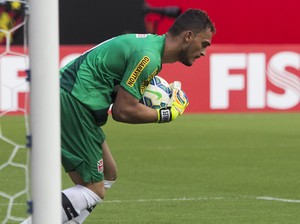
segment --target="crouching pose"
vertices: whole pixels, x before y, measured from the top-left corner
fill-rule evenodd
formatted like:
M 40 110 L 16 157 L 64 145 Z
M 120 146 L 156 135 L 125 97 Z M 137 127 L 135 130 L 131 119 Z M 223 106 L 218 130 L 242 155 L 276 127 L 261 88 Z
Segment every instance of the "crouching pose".
M 117 168 L 107 143 L 101 126 L 106 123 L 110 106 L 112 105 L 112 116 L 115 121 L 135 124 L 146 123 L 158 123 L 171 122 L 183 113 L 188 104 L 187 99 L 180 88 L 173 88 L 173 95 L 170 107 L 159 109 L 153 109 L 140 103 L 143 93 L 152 78 L 161 71 L 163 63 L 169 63 L 180 62 L 187 66 L 192 66 L 195 60 L 205 55 L 207 47 L 211 45 L 212 36 L 215 32 L 215 27 L 206 13 L 198 9 L 189 9 L 178 17 L 168 31 L 164 35 L 142 34 L 126 34 L 108 40 L 89 50 L 63 67 L 60 72 L 61 124 L 61 139 L 62 161 L 63 166 L 75 185 L 62 191 L 62 223 L 83 223 L 95 206 L 103 201 L 105 194 L 105 190 L 111 187 L 117 177 Z

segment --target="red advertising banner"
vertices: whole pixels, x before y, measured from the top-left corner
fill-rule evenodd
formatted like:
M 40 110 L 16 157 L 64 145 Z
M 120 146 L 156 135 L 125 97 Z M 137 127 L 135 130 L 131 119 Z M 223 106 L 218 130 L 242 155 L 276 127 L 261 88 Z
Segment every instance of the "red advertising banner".
M 173 80 L 178 80 L 182 81 L 182 87 L 186 92 L 189 97 L 190 103 L 189 107 L 186 111 L 193 112 L 264 112 L 287 111 L 300 111 L 300 45 L 216 45 L 210 47 L 205 58 L 201 58 L 191 67 L 186 67 L 180 64 L 172 65 L 164 65 L 162 74 L 169 82 Z
M 160 75 L 169 82 L 177 80 L 182 81 L 182 87 L 189 97 L 190 104 L 186 112 L 195 113 L 222 112 L 229 113 L 252 112 L 300 112 L 300 45 L 214 45 L 208 48 L 206 56 L 196 61 L 193 66 L 187 67 L 179 63 L 169 64 L 164 64 Z M 24 107 L 25 94 L 29 89 L 24 70 L 28 69 L 27 61 L 27 55 L 9 53 L 4 55 L 0 59 L 0 111 L 10 111 L 10 113 L 15 113 Z M 68 62 L 90 48 L 90 45 L 83 45 L 79 46 L 61 46 L 60 51 L 61 67 Z M 12 47 L 11 52 L 22 52 L 22 47 Z

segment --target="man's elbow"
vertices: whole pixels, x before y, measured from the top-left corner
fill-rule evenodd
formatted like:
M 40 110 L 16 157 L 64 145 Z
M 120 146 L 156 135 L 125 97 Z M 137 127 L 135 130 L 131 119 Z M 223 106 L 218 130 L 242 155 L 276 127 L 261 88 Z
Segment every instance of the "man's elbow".
M 116 113 L 113 112 L 112 115 L 112 117 L 115 121 L 120 122 L 124 122 L 124 119 L 120 114 Z
M 112 117 L 115 121 L 120 122 L 127 122 L 128 118 L 128 117 L 126 109 L 122 109 L 114 108 L 113 106 L 112 111 Z

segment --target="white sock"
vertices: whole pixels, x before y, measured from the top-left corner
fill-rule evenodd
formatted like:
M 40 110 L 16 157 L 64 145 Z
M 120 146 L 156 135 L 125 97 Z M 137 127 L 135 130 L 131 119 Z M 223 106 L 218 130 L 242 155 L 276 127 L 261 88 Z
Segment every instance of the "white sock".
M 65 224 L 82 224 L 84 221 L 90 214 L 95 207 L 96 206 L 89 208 L 91 209 L 83 210 L 80 214 L 80 215 L 73 219 L 64 223 Z M 105 189 L 110 189 L 112 186 L 116 181 L 110 181 L 104 180 L 104 185 Z
M 96 205 L 102 201 L 102 199 L 95 193 L 87 188 L 80 185 L 75 186 L 67 189 L 62 192 L 62 219 L 63 223 L 64 223 L 81 215 L 82 212 L 90 208 Z M 86 213 L 85 211 L 84 214 Z
M 73 219 L 64 223 L 65 224 L 82 224 L 85 220 L 90 214 L 91 210 L 83 210 L 80 214 L 80 215 Z M 19 224 L 32 224 L 32 218 L 31 216 L 29 217 L 21 223 Z
M 63 191 L 64 197 L 63 195 L 63 199 L 66 196 L 65 201 L 68 199 L 69 201 L 65 202 L 67 211 L 68 214 L 67 216 L 65 209 L 63 208 L 62 212 L 63 216 L 62 218 L 64 224 L 82 224 L 96 206 L 96 205 L 102 201 L 101 198 L 92 191 L 80 185 L 76 185 L 76 186 L 70 188 Z M 32 222 L 32 217 L 30 216 L 25 220 L 20 224 L 31 224 Z M 112 183 L 107 183 L 107 188 L 110 188 L 111 186 L 114 182 L 113 180 Z M 68 221 L 68 215 L 76 218 L 71 219 L 73 220 Z M 71 204 L 68 203 L 70 202 Z M 77 212 L 77 217 L 76 215 Z
M 78 216 L 71 220 L 64 223 L 65 224 L 82 224 L 85 220 L 90 214 L 95 207 L 96 207 L 96 205 L 88 209 L 82 211 L 79 216 Z

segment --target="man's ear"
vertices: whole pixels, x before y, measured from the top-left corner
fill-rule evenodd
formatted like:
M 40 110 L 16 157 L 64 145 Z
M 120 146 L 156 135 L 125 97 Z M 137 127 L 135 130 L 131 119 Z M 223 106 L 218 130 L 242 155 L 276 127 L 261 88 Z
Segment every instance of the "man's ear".
M 194 33 L 190 30 L 187 30 L 185 36 L 185 42 L 187 43 L 191 41 L 191 39 L 192 41 L 194 37 Z

